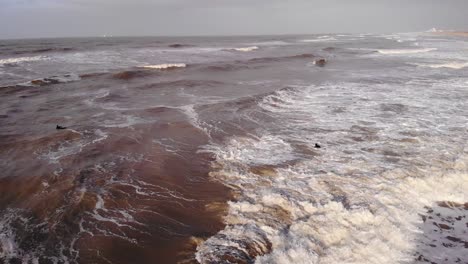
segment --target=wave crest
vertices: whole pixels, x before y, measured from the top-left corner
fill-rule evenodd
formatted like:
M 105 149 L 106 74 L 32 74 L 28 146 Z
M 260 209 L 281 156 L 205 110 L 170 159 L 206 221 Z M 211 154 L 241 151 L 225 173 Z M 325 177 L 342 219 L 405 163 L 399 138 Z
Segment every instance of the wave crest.
M 237 51 L 246 52 L 250 52 L 256 50 L 257 50 L 260 48 L 256 46 L 252 46 L 250 47 L 234 48 L 233 50 Z
M 424 48 L 420 49 L 389 49 L 377 50 L 378 53 L 388 55 L 394 55 L 409 54 L 424 53 L 437 50 L 437 48 Z
M 141 68 L 152 69 L 162 70 L 166 69 L 181 68 L 185 68 L 187 65 L 184 63 L 175 63 L 171 64 L 165 64 L 149 65 L 141 66 Z
M 41 56 L 33 56 L 31 57 L 24 57 L 12 58 L 0 59 L 0 66 L 6 65 L 9 64 L 15 64 L 25 62 L 30 62 L 43 60 L 47 57 Z
M 426 67 L 436 69 L 444 68 L 457 69 L 461 69 L 467 67 L 468 67 L 468 62 L 447 62 L 449 63 L 435 64 L 415 64 L 418 66 L 422 67 Z

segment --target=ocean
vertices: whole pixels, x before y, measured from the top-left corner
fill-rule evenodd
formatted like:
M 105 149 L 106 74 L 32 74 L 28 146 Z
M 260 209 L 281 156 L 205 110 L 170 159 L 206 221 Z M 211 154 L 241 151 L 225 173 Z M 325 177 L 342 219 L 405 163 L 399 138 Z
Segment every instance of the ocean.
M 215 37 L 116 37 L 16 40 L 0 40 L 0 263 L 321 263 L 468 263 L 468 43 L 466 37 L 418 32 L 395 34 L 346 34 L 277 36 Z

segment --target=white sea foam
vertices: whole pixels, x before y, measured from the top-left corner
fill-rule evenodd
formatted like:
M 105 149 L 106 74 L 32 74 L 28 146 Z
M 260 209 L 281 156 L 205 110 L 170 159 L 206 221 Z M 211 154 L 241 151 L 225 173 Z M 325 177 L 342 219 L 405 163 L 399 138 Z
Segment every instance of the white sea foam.
M 87 146 L 91 144 L 94 144 L 106 139 L 109 136 L 101 130 L 99 128 L 93 132 L 86 131 L 83 133 L 70 129 L 74 133 L 80 134 L 80 138 L 73 140 L 68 140 L 56 143 L 58 144 L 48 146 L 46 149 L 37 151 L 35 154 L 39 156 L 42 159 L 48 160 L 49 163 L 54 164 L 59 164 L 61 159 L 66 157 L 75 155 L 79 153 Z
M 358 202 L 350 208 L 346 208 L 341 201 L 330 201 L 315 205 L 307 200 L 301 201 L 296 204 L 290 202 L 286 204 L 294 219 L 286 234 L 279 232 L 273 233 L 272 243 L 277 249 L 271 254 L 258 258 L 256 263 L 307 263 L 308 259 L 317 259 L 320 252 L 320 263 L 388 263 L 403 262 L 411 260 L 411 255 L 421 231 L 422 220 L 417 213 L 424 213 L 425 206 L 430 207 L 439 201 L 453 201 L 461 203 L 467 200 L 466 194 L 468 174 L 455 173 L 444 175 L 436 173 L 426 178 L 407 178 L 393 186 L 381 180 L 369 180 L 364 188 L 359 188 L 350 181 L 331 175 L 310 181 L 309 186 L 317 184 L 310 192 L 327 192 L 332 195 L 329 184 L 337 179 L 337 194 L 346 196 L 349 202 Z M 364 207 L 357 205 L 363 201 L 368 204 Z M 395 171 L 397 177 L 404 176 Z M 297 216 L 301 217 L 299 221 L 295 220 Z M 293 177 L 290 173 L 286 176 Z M 363 241 L 367 246 L 362 246 Z
M 457 69 L 461 69 L 467 67 L 468 67 L 468 62 L 447 62 L 449 63 L 433 64 L 422 64 L 420 63 L 416 64 L 417 66 L 424 67 L 432 68 L 437 69 L 444 68 Z
M 409 261 L 421 232 L 422 220 L 419 214 L 424 213 L 425 207 L 430 207 L 439 201 L 451 201 L 463 203 L 467 200 L 468 173 L 449 172 L 445 174 L 438 169 L 426 171 L 429 176 L 421 178 L 407 177 L 408 172 L 397 170 L 372 178 L 359 178 L 345 177 L 331 173 L 319 175 L 313 173 L 315 164 L 307 162 L 294 168 L 276 170 L 277 176 L 270 177 L 248 173 L 236 164 L 243 164 L 246 160 L 244 154 L 254 150 L 248 143 L 238 147 L 236 143 L 219 155 L 222 159 L 224 169 L 212 175 L 225 181 L 228 185 L 240 187 L 244 197 L 238 202 L 230 203 L 230 211 L 225 220 L 229 226 L 217 236 L 211 238 L 199 247 L 198 259 L 202 264 L 213 260 L 213 247 L 218 248 L 222 245 L 229 245 L 241 251 L 247 252 L 244 245 L 233 243 L 233 241 L 255 242 L 261 247 L 267 247 L 267 241 L 271 241 L 273 250 L 270 254 L 256 258 L 256 263 L 390 263 Z M 250 163 L 263 163 L 265 155 L 278 156 L 266 151 L 257 160 L 247 159 Z M 466 158 L 452 164 L 459 169 L 466 169 L 467 163 Z M 268 251 L 260 248 L 258 252 Z
M 370 85 L 348 83 L 285 89 L 265 97 L 258 105 L 279 123 L 269 131 L 275 135 L 265 135 L 258 138 L 234 137 L 226 141 L 224 145 L 212 144 L 204 149 L 215 154 L 216 160 L 211 176 L 233 188 L 236 200 L 229 203 L 229 214 L 224 218 L 227 228 L 198 246 L 197 259 L 200 263 L 213 263 L 226 254 L 246 262 L 271 263 L 402 263 L 414 261 L 416 252 L 425 251 L 420 241 L 426 236 L 422 215 L 439 201 L 451 201 L 464 204 L 468 199 L 468 149 L 462 133 L 448 130 L 452 126 L 462 126 L 465 130 L 467 110 L 461 105 L 453 103 L 451 99 L 434 100 L 434 95 L 449 93 L 454 97 L 465 95 L 467 87 L 464 79 L 451 82 L 443 81 L 427 83 L 417 81 L 395 87 L 390 84 Z M 298 160 L 301 149 L 313 149 L 315 141 L 323 143 L 317 155 Z M 435 131 L 431 122 L 444 119 L 445 128 Z M 426 251 L 424 257 L 437 260 L 436 251 Z M 457 248 L 452 257 L 464 258 L 463 248 Z M 431 238 L 443 239 L 442 234 L 430 233 Z
M 437 48 L 423 48 L 421 49 L 386 49 L 378 50 L 377 52 L 381 54 L 390 55 L 396 55 L 409 54 L 424 53 L 437 50 Z
M 187 117 L 191 123 L 191 124 L 200 129 L 203 130 L 202 126 L 200 125 L 198 113 L 196 111 L 193 104 L 189 104 L 191 105 L 187 105 L 178 107 Z
M 19 210 L 14 210 L 8 209 L 10 210 L 2 211 L 2 215 L 0 219 L 0 258 L 3 260 L 11 260 L 9 259 L 20 257 L 23 253 L 16 241 L 16 236 L 14 228 L 14 220 L 17 218 L 22 218 L 19 214 Z M 36 259 L 30 259 L 34 261 L 39 261 Z M 25 219 L 21 219 L 24 220 L 28 221 Z
M 32 216 L 31 218 L 29 213 L 28 215 L 26 210 L 12 209 L 1 210 L 0 223 L 0 259 L 2 263 L 12 263 L 16 262 L 36 264 L 42 261 L 53 263 L 70 263 L 71 259 L 65 256 L 57 257 L 47 256 L 42 245 L 35 243 L 33 242 L 38 241 L 36 237 L 26 236 L 24 234 L 25 232 L 39 236 L 44 236 L 47 229 L 47 223 L 34 221 Z M 27 250 L 25 247 L 25 242 L 29 242 L 31 241 L 35 241 L 27 244 Z
M 219 158 L 223 160 L 230 160 L 244 164 L 253 165 L 277 165 L 294 159 L 293 148 L 288 143 L 277 137 L 266 135 L 257 140 L 246 138 L 237 138 L 233 139 L 228 143 L 232 146 L 227 153 L 223 151 L 224 146 L 216 145 L 208 147 L 204 149 L 220 154 Z
M 142 68 L 153 69 L 161 70 L 175 68 L 185 68 L 187 65 L 184 63 L 174 63 L 172 64 L 166 64 L 148 65 L 142 66 Z
M 110 128 L 113 127 L 122 128 L 134 126 L 134 125 L 148 123 L 149 121 L 143 118 L 137 116 L 129 115 L 121 115 L 113 119 L 109 119 L 102 122 L 101 126 Z M 125 108 L 121 108 L 113 106 L 104 106 L 101 108 L 109 110 L 124 110 L 122 109 L 128 110 Z
M 235 48 L 232 50 L 244 52 L 249 52 L 259 49 L 257 46 L 253 46 L 249 47 Z
M 15 236 L 12 229 L 8 226 L 10 221 L 11 221 L 13 216 L 9 216 L 8 213 L 4 213 L 3 219 L 0 223 L 0 230 L 2 231 L 0 235 L 0 258 L 8 258 L 17 257 L 20 253 L 19 247 L 15 241 Z
M 42 56 L 33 56 L 31 57 L 22 57 L 12 58 L 0 59 L 0 66 L 7 64 L 13 64 L 25 62 L 30 62 L 43 60 L 47 58 L 48 57 Z

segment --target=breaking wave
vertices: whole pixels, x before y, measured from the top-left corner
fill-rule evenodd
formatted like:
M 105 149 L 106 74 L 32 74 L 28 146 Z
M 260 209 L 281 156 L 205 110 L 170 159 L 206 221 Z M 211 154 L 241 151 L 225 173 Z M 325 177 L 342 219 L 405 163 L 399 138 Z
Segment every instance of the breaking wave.
M 42 56 L 34 56 L 32 57 L 24 57 L 12 58 L 0 59 L 0 66 L 11 64 L 15 64 L 25 62 L 29 62 L 38 61 L 46 59 L 46 57 Z
M 165 64 L 149 65 L 141 66 L 142 68 L 151 69 L 163 70 L 167 69 L 180 68 L 185 68 L 187 65 L 183 63 L 176 63 L 172 64 Z
M 235 48 L 232 50 L 244 52 L 248 52 L 253 51 L 259 49 L 257 46 L 251 46 L 251 47 Z
M 213 143 L 203 149 L 216 157 L 210 176 L 232 188 L 236 200 L 229 202 L 229 213 L 224 219 L 226 228 L 198 246 L 197 259 L 200 263 L 214 263 L 227 259 L 234 263 L 387 263 L 421 261 L 426 260 L 437 262 L 441 252 L 450 251 L 450 255 L 444 255 L 448 262 L 466 261 L 463 220 L 468 214 L 466 207 L 468 182 L 468 149 L 462 137 L 454 131 L 434 132 L 433 127 L 419 122 L 423 116 L 435 119 L 451 116 L 446 127 L 455 126 L 468 112 L 460 105 L 454 105 L 451 100 L 441 100 L 422 111 L 420 105 L 440 92 L 463 95 L 466 85 L 462 81 L 452 83 L 440 82 L 429 87 L 424 83 L 415 83 L 396 90 L 388 84 L 378 86 L 348 83 L 284 89 L 266 96 L 248 109 L 245 113 L 262 112 L 277 121 L 258 137 L 234 136 L 222 143 Z M 383 92 L 386 98 L 393 98 L 396 102 L 381 101 Z M 313 145 L 318 142 L 323 146 L 319 150 Z M 461 113 L 456 117 L 452 116 L 453 112 Z M 442 105 L 446 111 L 439 112 Z M 403 130 L 401 122 L 406 123 Z
M 157 70 L 162 71 L 188 67 L 187 66 L 187 65 L 183 63 L 178 63 L 174 64 L 166 64 L 148 65 L 137 67 L 141 69 L 132 69 L 119 72 L 116 73 L 112 75 L 114 79 L 128 80 L 136 78 L 151 76 L 158 74 L 153 71 L 149 71 L 152 70 Z
M 435 64 L 421 64 L 419 63 L 414 65 L 416 65 L 422 67 L 424 67 L 436 69 L 444 68 L 455 69 L 461 69 L 467 67 L 468 67 L 468 62 L 447 62 L 449 63 Z
M 377 52 L 381 54 L 390 55 L 412 54 L 420 53 L 424 53 L 437 50 L 437 48 L 423 48 L 421 49 L 386 49 L 378 50 Z

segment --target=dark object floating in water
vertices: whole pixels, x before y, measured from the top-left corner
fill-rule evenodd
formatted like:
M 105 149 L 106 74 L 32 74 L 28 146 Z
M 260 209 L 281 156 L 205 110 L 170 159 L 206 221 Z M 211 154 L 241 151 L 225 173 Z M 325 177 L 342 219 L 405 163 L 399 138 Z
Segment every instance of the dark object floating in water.
M 193 47 L 193 45 L 184 44 L 180 44 L 176 43 L 177 44 L 172 44 L 168 46 L 171 48 L 180 48 L 189 47 Z
M 184 46 L 183 44 L 172 44 L 170 45 L 169 46 L 169 47 L 174 48 L 180 48 Z
M 68 128 L 63 126 L 57 125 L 56 128 L 57 130 L 66 129 Z
M 317 148 L 321 148 L 321 146 L 317 143 L 316 142 L 314 147 Z
M 324 65 L 328 62 L 324 59 L 319 59 L 317 60 L 316 61 L 315 59 L 314 64 L 321 67 L 326 66 Z
M 329 51 L 330 52 L 336 50 L 336 48 L 334 47 L 329 47 L 322 49 L 325 51 Z

